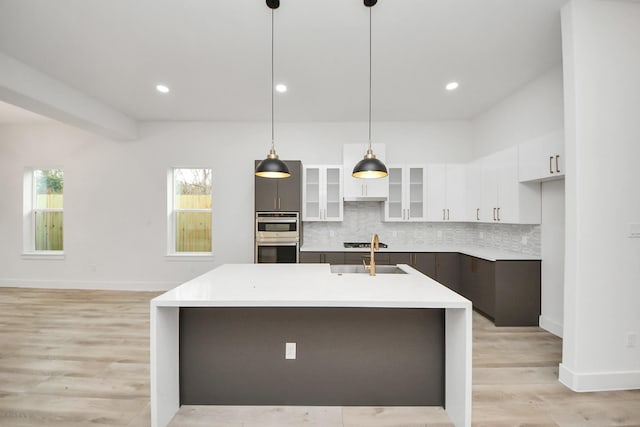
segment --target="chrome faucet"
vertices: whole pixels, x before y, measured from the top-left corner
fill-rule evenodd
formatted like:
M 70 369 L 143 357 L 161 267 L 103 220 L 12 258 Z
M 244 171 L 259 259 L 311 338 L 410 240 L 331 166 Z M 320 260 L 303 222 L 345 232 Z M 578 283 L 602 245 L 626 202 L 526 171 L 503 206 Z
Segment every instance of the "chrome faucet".
M 379 237 L 378 235 L 374 233 L 371 240 L 370 249 L 370 265 L 368 266 L 367 267 L 365 263 L 365 266 L 369 271 L 369 275 L 371 276 L 375 276 L 376 272 L 375 271 L 375 252 L 373 251 L 379 250 Z

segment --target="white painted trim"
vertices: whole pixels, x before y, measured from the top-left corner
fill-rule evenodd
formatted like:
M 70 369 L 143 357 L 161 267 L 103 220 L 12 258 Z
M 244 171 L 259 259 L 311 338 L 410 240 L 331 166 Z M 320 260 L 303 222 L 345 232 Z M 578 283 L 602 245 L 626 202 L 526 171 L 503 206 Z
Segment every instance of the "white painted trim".
M 559 381 L 572 390 L 578 392 L 610 391 L 640 389 L 640 370 L 632 371 L 606 372 L 601 372 L 579 373 L 574 372 L 561 363 L 559 366 Z
M 198 253 L 194 252 L 189 252 L 187 253 L 173 253 L 165 255 L 165 260 L 172 262 L 214 262 L 214 257 L 213 253 L 207 252 Z
M 563 337 L 563 325 L 542 315 L 539 318 L 539 324 L 540 328 L 544 329 L 549 332 L 561 338 Z
M 57 261 L 61 261 L 65 259 L 65 253 L 62 251 L 36 251 L 32 252 L 24 252 L 20 255 L 22 260 L 36 260 Z
M 38 288 L 65 289 L 109 290 L 142 291 L 164 291 L 172 289 L 180 284 L 172 282 L 147 282 L 103 281 L 46 280 L 38 279 L 0 279 L 0 287 Z

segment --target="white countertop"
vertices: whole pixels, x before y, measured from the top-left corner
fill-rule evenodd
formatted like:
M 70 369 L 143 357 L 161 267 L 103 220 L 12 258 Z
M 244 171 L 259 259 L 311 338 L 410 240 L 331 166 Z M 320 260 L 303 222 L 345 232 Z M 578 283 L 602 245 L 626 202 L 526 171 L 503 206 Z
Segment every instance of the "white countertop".
M 416 245 L 397 245 L 393 244 L 386 248 L 380 248 L 379 252 L 410 252 L 414 253 L 427 252 L 456 252 L 490 261 L 507 260 L 541 260 L 540 256 L 498 250 L 490 248 L 471 246 L 458 246 L 444 245 L 440 246 Z M 305 244 L 299 249 L 304 252 L 369 252 L 369 248 L 345 248 L 342 243 L 332 245 L 311 245 Z
M 349 307 L 378 308 L 461 308 L 472 309 L 470 301 L 407 265 L 398 266 L 409 274 L 379 274 L 373 277 L 366 274 L 332 274 L 328 264 L 226 264 L 212 270 L 181 285 L 151 300 L 152 306 L 181 307 Z

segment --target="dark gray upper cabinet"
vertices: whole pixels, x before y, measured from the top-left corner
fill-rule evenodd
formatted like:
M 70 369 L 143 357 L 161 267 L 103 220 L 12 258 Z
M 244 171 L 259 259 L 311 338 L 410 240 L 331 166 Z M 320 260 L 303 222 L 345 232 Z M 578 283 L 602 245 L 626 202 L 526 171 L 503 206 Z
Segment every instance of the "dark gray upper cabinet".
M 255 177 L 255 211 L 282 211 L 301 212 L 301 198 L 302 166 L 300 161 L 296 161 L 286 160 L 285 163 L 291 172 L 291 176 L 287 178 L 277 178 L 279 179 Z M 255 160 L 256 168 L 260 160 Z

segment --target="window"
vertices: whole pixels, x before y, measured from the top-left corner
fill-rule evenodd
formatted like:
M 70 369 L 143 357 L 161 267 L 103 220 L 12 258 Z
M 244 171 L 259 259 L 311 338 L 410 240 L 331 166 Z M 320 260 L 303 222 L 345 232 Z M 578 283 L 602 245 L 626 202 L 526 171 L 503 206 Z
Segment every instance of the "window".
M 62 169 L 29 169 L 25 174 L 25 209 L 24 246 L 25 252 L 42 252 L 63 251 L 64 245 L 63 204 L 64 174 Z
M 169 235 L 169 254 L 212 253 L 212 200 L 211 169 L 199 168 L 173 168 L 170 173 L 169 222 L 170 226 Z

